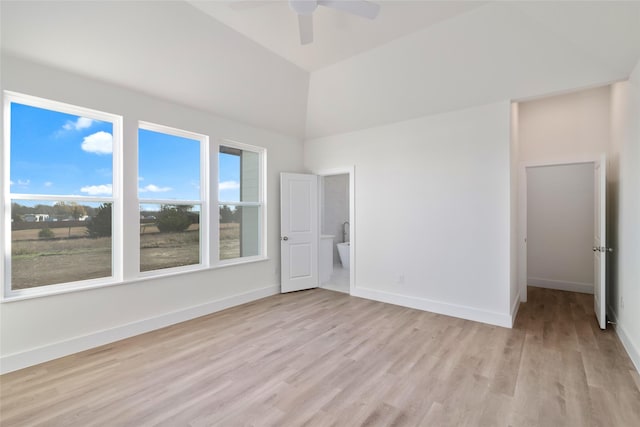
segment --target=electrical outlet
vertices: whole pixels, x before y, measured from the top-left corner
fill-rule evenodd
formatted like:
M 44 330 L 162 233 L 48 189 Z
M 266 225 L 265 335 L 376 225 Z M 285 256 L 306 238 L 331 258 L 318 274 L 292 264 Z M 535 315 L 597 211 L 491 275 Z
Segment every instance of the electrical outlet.
M 620 309 L 624 309 L 624 299 L 621 295 L 620 298 L 620 304 L 619 302 Z
M 405 278 L 404 274 L 399 274 L 397 280 L 397 284 L 404 284 L 405 280 Z

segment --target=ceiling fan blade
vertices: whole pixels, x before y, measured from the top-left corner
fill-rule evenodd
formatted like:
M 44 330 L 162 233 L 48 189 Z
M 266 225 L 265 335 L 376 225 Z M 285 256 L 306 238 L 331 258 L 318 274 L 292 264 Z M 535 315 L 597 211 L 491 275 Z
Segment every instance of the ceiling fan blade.
M 359 16 L 370 19 L 374 19 L 378 15 L 380 8 L 379 4 L 363 0 L 318 0 L 316 4 L 323 6 L 347 12 Z
M 298 19 L 300 36 L 301 44 L 304 45 L 313 42 L 313 20 L 312 15 L 298 15 Z

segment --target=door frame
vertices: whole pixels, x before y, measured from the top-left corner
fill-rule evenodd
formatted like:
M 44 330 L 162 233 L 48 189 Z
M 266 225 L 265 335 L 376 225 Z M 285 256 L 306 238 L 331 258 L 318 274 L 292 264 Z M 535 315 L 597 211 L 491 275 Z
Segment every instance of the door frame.
M 353 296 L 356 286 L 356 277 L 355 273 L 356 269 L 356 237 L 355 214 L 355 165 L 335 168 L 315 170 L 311 172 L 322 178 L 329 176 L 349 174 L 349 219 L 350 249 L 349 294 Z M 322 219 L 322 211 L 324 208 L 324 198 L 323 194 L 324 190 L 322 183 L 319 193 L 319 214 Z M 320 223 L 319 234 L 321 234 L 322 226 Z
M 589 155 L 567 158 L 563 158 L 545 161 L 520 162 L 519 168 L 518 215 L 518 286 L 520 293 L 520 302 L 527 302 L 527 195 L 527 168 L 551 166 L 565 166 L 590 163 L 594 165 L 598 162 L 607 162 L 606 154 L 603 153 L 599 155 Z M 607 217 L 605 221 L 609 221 Z

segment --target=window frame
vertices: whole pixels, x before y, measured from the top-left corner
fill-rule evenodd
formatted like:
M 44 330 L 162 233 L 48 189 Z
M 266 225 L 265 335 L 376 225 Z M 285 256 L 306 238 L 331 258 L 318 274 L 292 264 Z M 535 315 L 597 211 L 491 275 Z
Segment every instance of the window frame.
M 0 275 L 3 279 L 2 301 L 48 295 L 123 283 L 123 175 L 123 117 L 119 115 L 48 99 L 5 90 L 3 94 L 3 121 L 4 129 L 0 163 L 3 167 L 2 180 L 2 195 L 0 203 L 0 209 L 3 214 L 3 222 L 0 235 L 2 260 L 0 264 Z M 112 196 L 45 195 L 45 194 L 12 193 L 10 185 L 11 141 L 11 107 L 12 103 L 64 113 L 111 123 L 112 127 Z M 73 202 L 112 203 L 111 275 L 106 277 L 45 285 L 22 289 L 12 289 L 11 276 L 12 265 L 11 217 L 11 200 L 35 200 Z
M 141 204 L 188 204 L 200 206 L 199 242 L 200 246 L 199 263 L 190 265 L 164 268 L 146 271 L 140 271 L 140 247 L 139 234 L 137 243 L 138 253 L 138 260 L 136 268 L 137 276 L 141 278 L 161 276 L 168 274 L 200 270 L 210 266 L 210 215 L 210 173 L 209 136 L 147 121 L 138 121 L 138 130 L 136 138 L 136 150 L 138 154 L 136 169 L 136 178 L 140 176 L 139 165 L 139 129 L 200 141 L 200 200 L 150 198 L 148 199 L 140 197 L 139 187 L 136 188 L 138 210 Z
M 267 248 L 267 203 L 266 199 L 267 189 L 267 178 L 266 174 L 267 156 L 267 152 L 266 148 L 251 145 L 227 139 L 221 139 L 215 145 L 215 151 L 212 150 L 215 156 L 215 171 L 212 169 L 212 177 L 215 172 L 215 185 L 212 185 L 213 192 L 212 197 L 212 207 L 215 201 L 215 208 L 216 228 L 212 231 L 211 242 L 213 242 L 212 249 L 212 254 L 216 257 L 213 261 L 214 265 L 223 266 L 246 263 L 268 259 Z M 219 199 L 219 188 L 220 184 L 219 171 L 219 159 L 220 147 L 225 147 L 252 152 L 258 154 L 258 202 L 230 202 Z M 220 241 L 219 237 L 220 221 L 219 209 L 221 205 L 259 207 L 259 213 L 258 236 L 260 253 L 257 255 L 233 258 L 224 260 L 220 260 Z

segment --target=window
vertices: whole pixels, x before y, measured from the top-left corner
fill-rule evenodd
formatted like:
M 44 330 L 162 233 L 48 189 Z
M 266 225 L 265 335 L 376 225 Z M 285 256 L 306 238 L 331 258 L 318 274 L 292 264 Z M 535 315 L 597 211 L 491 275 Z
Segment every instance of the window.
M 5 232 L 4 247 L 6 252 L 4 269 L 5 295 L 25 295 L 37 293 L 44 287 L 55 285 L 70 287 L 113 281 L 120 278 L 120 260 L 114 249 L 120 241 L 119 228 L 114 220 L 120 210 L 120 182 L 114 171 L 119 170 L 119 159 L 121 135 L 121 118 L 110 114 L 27 96 L 6 92 L 5 101 L 5 148 L 4 194 Z
M 208 136 L 147 122 L 139 122 L 137 143 L 122 140 L 122 117 L 90 109 L 5 91 L 2 156 L 0 209 L 3 225 L 0 229 L 0 276 L 4 281 L 3 299 L 17 299 L 132 281 L 140 278 L 259 260 L 266 256 L 265 229 L 265 149 L 233 142 L 210 143 Z M 137 161 L 123 162 L 123 152 L 135 157 L 137 148 Z
M 219 169 L 218 188 L 219 220 L 219 260 L 223 261 L 239 258 L 264 256 L 263 239 L 264 210 L 263 193 L 263 166 L 264 150 L 254 147 L 232 143 L 226 143 L 219 148 L 218 165 Z
M 140 272 L 170 268 L 209 263 L 203 259 L 204 235 L 203 230 L 203 212 L 206 208 L 205 197 L 203 160 L 207 158 L 205 152 L 207 145 L 207 137 L 184 131 L 147 123 L 141 123 L 138 134 L 138 157 L 139 161 L 138 176 L 138 188 L 140 212 Z

